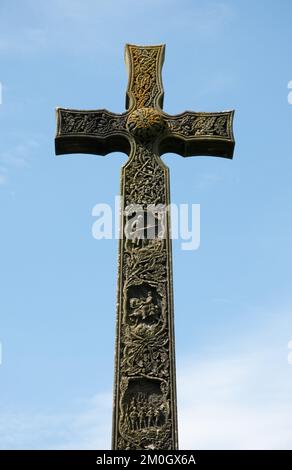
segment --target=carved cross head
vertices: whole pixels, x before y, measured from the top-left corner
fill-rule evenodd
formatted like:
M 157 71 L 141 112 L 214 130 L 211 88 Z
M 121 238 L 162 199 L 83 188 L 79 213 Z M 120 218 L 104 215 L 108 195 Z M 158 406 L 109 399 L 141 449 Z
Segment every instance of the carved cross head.
M 125 52 L 125 58 L 128 69 L 129 78 L 126 96 L 126 107 L 128 111 L 122 114 L 116 114 L 104 109 L 98 110 L 77 110 L 57 108 L 57 133 L 55 141 L 56 154 L 77 153 L 86 153 L 103 155 L 115 151 L 123 152 L 129 155 L 134 151 L 135 145 L 139 143 L 153 149 L 158 156 L 168 152 L 178 153 L 183 156 L 208 155 L 230 158 L 233 156 L 234 140 L 232 131 L 233 111 L 213 112 L 195 112 L 187 111 L 174 116 L 169 115 L 162 110 L 164 96 L 161 73 L 164 57 L 165 46 L 139 46 L 127 44 Z

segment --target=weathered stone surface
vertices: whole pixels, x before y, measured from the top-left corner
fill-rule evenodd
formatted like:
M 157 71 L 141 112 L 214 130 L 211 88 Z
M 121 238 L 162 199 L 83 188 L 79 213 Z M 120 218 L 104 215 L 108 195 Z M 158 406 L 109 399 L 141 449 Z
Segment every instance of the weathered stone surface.
M 174 449 L 178 448 L 173 315 L 172 267 L 169 214 L 166 209 L 170 202 L 168 169 L 159 157 L 166 152 L 175 152 L 185 156 L 204 154 L 232 158 L 234 145 L 232 130 L 233 112 L 211 113 L 186 112 L 176 116 L 170 116 L 162 111 L 163 95 L 161 72 L 164 55 L 164 46 L 141 46 L 126 45 L 126 54 L 129 76 L 126 104 L 128 112 L 118 115 L 105 110 L 82 111 L 65 109 L 57 109 L 56 153 L 93 153 L 103 155 L 112 151 L 121 151 L 129 154 L 129 159 L 122 169 L 121 180 L 122 207 L 121 228 L 123 235 L 120 241 L 119 252 L 117 320 L 113 428 L 113 449 Z M 147 226 L 152 234 L 146 233 Z

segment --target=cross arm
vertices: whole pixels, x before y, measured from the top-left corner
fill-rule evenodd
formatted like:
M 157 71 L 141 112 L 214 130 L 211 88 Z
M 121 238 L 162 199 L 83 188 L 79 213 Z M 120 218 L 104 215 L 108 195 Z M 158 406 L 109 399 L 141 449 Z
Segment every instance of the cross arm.
M 61 108 L 57 108 L 57 131 L 55 141 L 55 150 L 57 155 L 72 153 L 85 153 L 103 155 L 111 152 L 118 151 L 129 153 L 129 142 L 127 138 L 126 122 L 127 114 L 118 114 L 112 113 L 104 109 L 98 110 L 77 110 Z
M 171 116 L 164 113 L 164 118 L 166 125 L 167 131 L 160 142 L 160 154 L 171 152 L 177 153 L 185 157 L 191 156 L 204 155 L 232 158 L 235 142 L 233 136 L 232 127 L 234 111 L 214 112 L 215 113 L 201 112 L 193 112 L 187 111 L 175 116 Z
M 125 59 L 127 66 L 129 75 L 126 99 L 126 109 L 130 108 L 131 110 L 146 107 L 163 107 L 163 95 L 164 95 L 161 72 L 164 59 L 165 45 L 149 46 L 140 46 L 127 44 L 125 50 Z

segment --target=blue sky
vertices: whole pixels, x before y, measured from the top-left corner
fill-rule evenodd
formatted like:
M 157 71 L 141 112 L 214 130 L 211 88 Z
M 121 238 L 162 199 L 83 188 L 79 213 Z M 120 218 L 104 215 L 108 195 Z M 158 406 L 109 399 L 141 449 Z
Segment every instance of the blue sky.
M 127 75 L 124 60 L 124 43 L 145 44 L 167 43 L 163 77 L 165 94 L 164 110 L 172 115 L 186 110 L 211 111 L 235 109 L 234 129 L 236 144 L 233 161 L 206 157 L 184 159 L 170 153 L 162 158 L 170 168 L 172 203 L 201 204 L 201 245 L 197 251 L 182 251 L 180 241 L 174 241 L 174 288 L 180 447 L 197 449 L 214 448 L 292 448 L 292 366 L 288 361 L 288 342 L 292 340 L 291 290 L 292 106 L 288 104 L 288 82 L 292 80 L 291 51 L 292 32 L 291 27 L 292 5 L 289 0 L 268 1 L 128 0 L 38 0 L 2 0 L 0 6 L 0 81 L 2 85 L 2 103 L 0 107 L 0 206 L 1 210 L 0 337 L 3 355 L 0 370 L 0 449 L 39 449 L 110 448 L 117 263 L 117 242 L 113 240 L 95 240 L 92 236 L 92 208 L 99 202 L 113 204 L 119 189 L 119 172 L 127 156 L 117 153 L 105 157 L 78 155 L 54 156 L 55 106 L 86 109 L 105 108 L 117 112 L 124 112 Z

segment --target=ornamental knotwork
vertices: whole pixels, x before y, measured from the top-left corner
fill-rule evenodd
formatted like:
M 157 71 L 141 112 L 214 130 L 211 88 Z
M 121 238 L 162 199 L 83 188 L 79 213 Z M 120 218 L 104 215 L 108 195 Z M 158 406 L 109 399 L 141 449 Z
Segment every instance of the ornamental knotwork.
M 185 136 L 213 136 L 228 137 L 228 115 L 218 116 L 217 115 L 209 116 L 200 115 L 196 116 L 187 113 L 183 117 L 168 121 L 168 129 L 172 132 L 176 132 Z
M 143 145 L 136 143 L 136 151 L 132 159 L 128 169 L 127 176 L 125 179 L 125 205 L 127 206 L 131 204 L 152 204 L 156 205 L 160 203 L 165 203 L 165 170 L 151 149 L 149 149 Z
M 125 116 L 116 117 L 107 112 L 71 112 L 67 110 L 62 110 L 60 122 L 62 134 L 67 135 L 83 134 L 84 135 L 103 135 L 111 133 L 115 131 L 123 130 L 125 128 L 126 118 Z
M 132 82 L 130 88 L 136 100 L 136 108 L 139 108 L 151 106 L 153 99 L 157 93 L 158 89 L 157 82 L 157 62 L 160 52 L 158 48 L 145 48 L 135 47 L 131 46 L 132 74 Z

